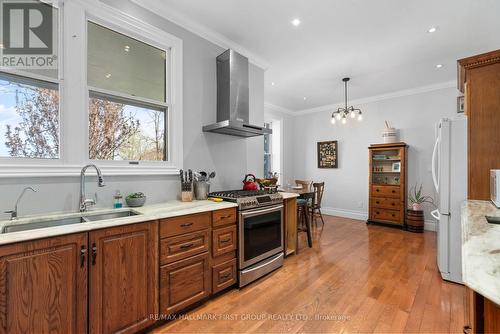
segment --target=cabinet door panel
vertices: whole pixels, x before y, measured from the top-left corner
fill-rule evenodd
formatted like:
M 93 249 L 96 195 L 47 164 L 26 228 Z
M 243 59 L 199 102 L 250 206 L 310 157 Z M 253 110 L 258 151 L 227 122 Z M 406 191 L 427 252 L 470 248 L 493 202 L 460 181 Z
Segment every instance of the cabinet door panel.
M 87 263 L 86 259 L 87 239 L 87 233 L 76 234 L 33 241 L 24 242 L 0 247 L 0 333 L 85 333 L 87 329 Z
M 160 264 L 165 264 L 174 262 L 200 253 L 207 252 L 209 249 L 209 233 L 208 229 L 203 231 L 195 232 L 183 235 L 161 239 L 160 244 Z
M 160 301 L 162 314 L 171 314 L 179 311 L 194 303 L 203 299 L 209 295 L 211 289 L 210 285 L 209 262 L 209 257 L 208 253 L 205 253 L 161 267 L 160 278 Z
M 216 293 L 236 283 L 237 281 L 236 259 L 232 259 L 226 262 L 225 262 L 213 267 L 212 272 L 212 292 Z
M 228 252 L 234 251 L 236 248 L 237 237 L 236 234 L 236 226 L 235 225 L 213 230 L 212 251 L 212 256 L 214 257 L 219 256 Z
M 90 282 L 90 327 L 91 333 L 132 333 L 151 325 L 154 320 L 149 316 L 158 312 L 158 291 L 157 287 L 158 263 L 158 225 L 156 221 L 119 227 L 104 229 L 91 232 L 89 236 L 89 245 L 91 249 Z
M 229 209 L 225 209 L 217 210 L 212 212 L 212 225 L 213 227 L 217 227 L 231 224 L 235 224 L 237 220 L 237 213 L 236 208 L 227 208 Z

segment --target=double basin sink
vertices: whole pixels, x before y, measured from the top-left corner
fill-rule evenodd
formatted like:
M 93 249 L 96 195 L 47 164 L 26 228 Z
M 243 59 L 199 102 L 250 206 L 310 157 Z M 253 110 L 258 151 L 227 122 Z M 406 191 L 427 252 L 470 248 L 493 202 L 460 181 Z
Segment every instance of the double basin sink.
M 97 212 L 93 213 L 87 212 L 77 216 L 72 215 L 64 218 L 50 219 L 45 220 L 19 224 L 10 224 L 3 227 L 0 233 L 7 233 L 31 230 L 52 227 L 76 224 L 83 223 L 87 223 L 106 220 L 130 217 L 141 214 L 131 210 L 125 210 L 123 211 L 100 213 Z

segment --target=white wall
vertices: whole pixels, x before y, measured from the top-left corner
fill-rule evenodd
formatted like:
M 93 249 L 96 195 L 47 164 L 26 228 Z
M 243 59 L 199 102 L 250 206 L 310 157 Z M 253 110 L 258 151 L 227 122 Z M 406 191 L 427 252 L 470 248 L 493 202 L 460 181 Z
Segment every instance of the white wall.
M 183 86 L 184 98 L 183 131 L 184 169 L 216 171 L 217 175 L 211 190 L 240 188 L 245 173 L 249 171 L 262 172 L 263 158 L 263 137 L 248 140 L 231 136 L 202 132 L 202 126 L 215 122 L 216 118 L 216 56 L 223 52 L 222 48 L 128 1 L 120 0 L 102 0 L 106 3 L 182 39 L 183 43 Z M 17 196 L 25 186 L 29 185 L 38 189 L 38 193 L 34 194 L 29 193 L 19 207 L 21 215 L 60 211 L 73 211 L 78 209 L 79 177 L 69 177 L 25 178 L 0 178 L 0 212 L 12 209 Z M 178 177 L 170 176 L 146 176 L 116 177 L 104 175 L 107 186 L 98 190 L 99 200 L 99 207 L 110 207 L 112 203 L 112 196 L 117 188 L 124 194 L 141 190 L 147 194 L 149 203 L 155 203 L 177 198 L 179 191 Z M 250 63 L 249 73 L 250 85 L 250 120 L 256 124 L 263 124 L 264 94 L 264 71 Z M 88 193 L 96 191 L 95 182 L 88 182 Z M 8 215 L 0 213 L 0 220 L 8 218 Z
M 368 195 L 368 145 L 381 142 L 381 132 L 384 127 L 384 120 L 388 120 L 392 125 L 400 130 L 400 140 L 409 144 L 408 177 L 408 184 L 423 183 L 425 193 L 434 196 L 430 166 L 434 139 L 434 124 L 441 118 L 451 118 L 455 115 L 457 90 L 452 87 L 429 92 L 389 99 L 365 104 L 357 105 L 363 112 L 363 122 L 348 120 L 346 127 L 339 124 L 331 125 L 330 120 L 331 111 L 301 115 L 293 118 L 293 176 L 299 179 L 310 179 L 318 182 L 325 181 L 325 192 L 323 202 L 324 212 L 332 214 L 363 219 L 367 219 Z M 317 169 L 316 142 L 329 140 L 337 140 L 339 149 L 339 169 Z M 429 210 L 426 210 L 426 219 L 430 219 Z
M 271 122 L 274 120 L 280 120 L 282 125 L 281 132 L 281 170 L 281 182 L 284 186 L 288 182 L 294 178 L 294 144 L 293 140 L 294 136 L 293 132 L 294 128 L 294 117 L 288 113 L 280 110 L 274 106 L 266 104 L 265 107 L 265 122 Z M 273 141 L 277 139 L 274 136 Z

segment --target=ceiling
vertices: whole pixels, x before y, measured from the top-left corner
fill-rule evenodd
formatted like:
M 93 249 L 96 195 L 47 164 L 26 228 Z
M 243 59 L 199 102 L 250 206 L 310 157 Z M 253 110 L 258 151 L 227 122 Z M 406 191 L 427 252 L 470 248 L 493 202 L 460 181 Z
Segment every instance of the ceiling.
M 238 46 L 251 59 L 265 60 L 268 66 L 265 77 L 265 102 L 293 111 L 300 111 L 340 102 L 344 99 L 342 77 L 351 76 L 349 95 L 353 100 L 452 81 L 456 79 L 456 59 L 500 48 L 500 0 L 274 0 L 134 0 L 147 7 L 158 9 L 158 13 L 175 22 Z M 290 22 L 297 17 L 302 23 L 295 28 Z M 428 32 L 429 27 L 438 27 L 435 33 Z M 436 64 L 443 64 L 441 68 L 436 68 Z

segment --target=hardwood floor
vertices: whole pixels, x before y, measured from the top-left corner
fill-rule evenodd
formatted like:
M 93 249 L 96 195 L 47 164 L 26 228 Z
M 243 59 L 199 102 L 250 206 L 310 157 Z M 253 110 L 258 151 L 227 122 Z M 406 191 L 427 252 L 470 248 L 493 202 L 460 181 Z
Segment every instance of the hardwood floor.
M 461 333 L 464 320 L 464 286 L 443 281 L 437 271 L 435 233 L 416 234 L 388 227 L 367 225 L 363 222 L 337 217 L 325 216 L 325 225 L 322 230 L 320 222 L 313 232 L 313 248 L 309 248 L 303 232 L 300 241 L 300 254 L 286 259 L 284 267 L 240 290 L 234 289 L 219 297 L 154 330 L 155 333 L 235 333 L 250 332 L 261 333 L 300 332 L 314 333 L 325 332 L 432 333 Z

